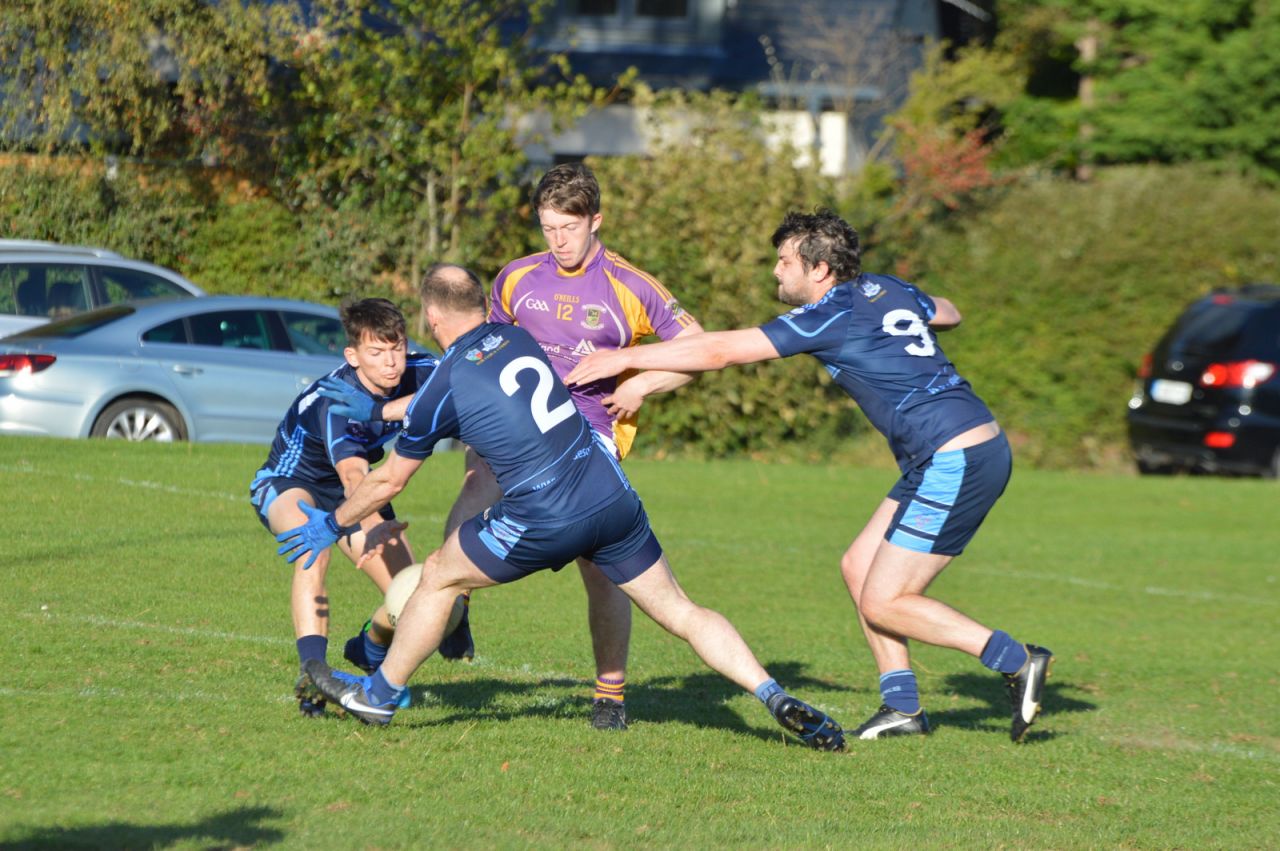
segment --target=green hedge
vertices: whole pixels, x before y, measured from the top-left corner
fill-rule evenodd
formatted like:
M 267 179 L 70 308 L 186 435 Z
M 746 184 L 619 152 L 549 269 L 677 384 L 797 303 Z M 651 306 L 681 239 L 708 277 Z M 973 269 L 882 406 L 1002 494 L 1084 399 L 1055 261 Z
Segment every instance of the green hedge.
M 717 120 L 695 133 L 692 142 L 654 157 L 593 161 L 604 190 L 604 242 L 657 277 L 711 330 L 756 325 L 778 314 L 770 235 L 786 210 L 831 204 L 880 242 L 868 247 L 863 264 L 869 271 L 906 269 L 927 290 L 953 299 L 966 317 L 961 327 L 942 336 L 943 346 L 1009 430 L 1021 463 L 1058 468 L 1118 467 L 1126 463 L 1124 415 L 1136 364 L 1186 302 L 1215 286 L 1280 278 L 1280 249 L 1275 238 L 1280 192 L 1204 168 L 1133 167 L 1102 171 L 1090 184 L 1051 177 L 1023 178 L 975 208 L 924 227 L 905 248 L 891 251 L 890 224 L 872 230 L 878 200 L 835 199 L 826 183 L 767 156 L 739 121 Z M 331 211 L 299 214 L 276 201 L 200 174 L 126 171 L 107 181 L 100 167 L 71 171 L 61 162 L 38 169 L 26 160 L 0 164 L 0 228 L 6 236 L 95 244 L 175 268 L 212 292 L 283 295 L 336 304 L 347 293 L 385 294 L 413 310 L 412 271 L 397 271 L 407 240 L 391 218 Z M 741 454 L 890 464 L 881 439 L 812 359 L 796 358 L 707 375 L 684 389 L 646 403 L 636 453 L 647 455 Z M 466 252 L 479 258 L 539 243 L 536 228 L 529 220 Z

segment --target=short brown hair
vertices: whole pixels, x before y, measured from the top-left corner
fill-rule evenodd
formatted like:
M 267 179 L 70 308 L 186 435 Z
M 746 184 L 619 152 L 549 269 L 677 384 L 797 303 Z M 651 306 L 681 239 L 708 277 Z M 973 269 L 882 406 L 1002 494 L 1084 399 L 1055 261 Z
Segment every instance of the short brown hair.
M 345 302 L 340 309 L 340 316 L 350 347 L 358 347 L 366 333 L 375 340 L 396 343 L 407 339 L 405 318 L 395 304 L 384 298 L 367 298 L 362 300 Z
M 446 263 L 437 263 L 427 268 L 420 289 L 420 295 L 424 310 L 429 305 L 435 305 L 448 312 L 456 313 L 487 312 L 483 287 L 477 275 L 467 267 Z
M 575 216 L 593 216 L 600 212 L 600 189 L 597 179 L 589 167 L 582 162 L 559 164 L 545 173 L 533 193 L 532 200 L 535 213 L 548 208 L 557 212 Z

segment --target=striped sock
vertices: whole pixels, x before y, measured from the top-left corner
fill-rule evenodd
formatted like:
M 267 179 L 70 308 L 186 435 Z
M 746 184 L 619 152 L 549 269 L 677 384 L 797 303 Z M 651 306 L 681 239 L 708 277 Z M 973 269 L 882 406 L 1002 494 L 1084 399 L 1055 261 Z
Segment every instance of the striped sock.
M 624 703 L 625 678 L 615 679 L 597 677 L 595 681 L 595 689 L 592 701 L 606 699 L 619 703 Z
M 879 681 L 883 704 L 903 714 L 913 715 L 921 709 L 918 692 L 918 686 L 915 674 L 911 669 L 899 669 L 882 674 Z

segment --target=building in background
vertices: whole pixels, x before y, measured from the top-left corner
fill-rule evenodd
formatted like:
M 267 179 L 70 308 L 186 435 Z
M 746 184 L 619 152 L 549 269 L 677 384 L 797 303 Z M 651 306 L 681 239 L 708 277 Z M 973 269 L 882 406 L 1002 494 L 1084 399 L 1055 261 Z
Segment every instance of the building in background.
M 818 162 L 823 173 L 834 176 L 858 171 L 873 153 L 885 116 L 897 109 L 906 96 L 910 74 L 922 64 L 928 42 L 940 39 L 962 41 L 976 36 L 991 15 L 979 5 L 965 0 L 557 0 L 540 30 L 539 47 L 567 54 L 573 70 L 599 85 L 609 85 L 630 66 L 649 87 L 758 92 L 770 108 L 768 118 L 776 138 L 791 142 L 800 152 L 802 164 Z M 624 102 L 595 112 L 529 153 L 537 161 L 554 162 L 596 155 L 644 154 L 654 131 L 646 111 Z

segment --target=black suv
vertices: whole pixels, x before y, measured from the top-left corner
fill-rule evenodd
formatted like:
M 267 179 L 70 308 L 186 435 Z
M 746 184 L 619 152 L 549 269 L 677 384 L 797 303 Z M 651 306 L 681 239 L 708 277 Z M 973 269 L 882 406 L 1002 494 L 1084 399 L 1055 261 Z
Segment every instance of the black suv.
M 1183 470 L 1219 473 L 1248 473 L 1280 478 L 1280 284 L 1252 284 L 1239 289 L 1215 291 L 1191 304 L 1143 360 L 1128 413 L 1129 438 L 1140 472 L 1167 473 Z

